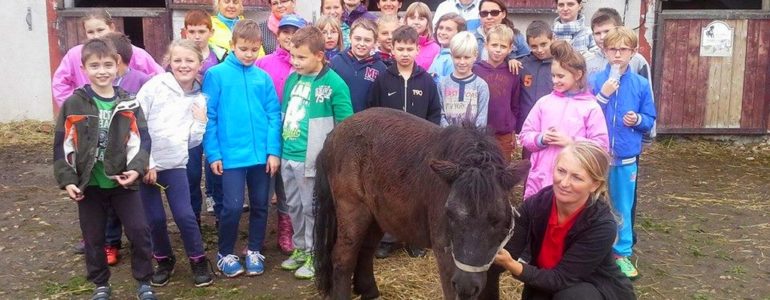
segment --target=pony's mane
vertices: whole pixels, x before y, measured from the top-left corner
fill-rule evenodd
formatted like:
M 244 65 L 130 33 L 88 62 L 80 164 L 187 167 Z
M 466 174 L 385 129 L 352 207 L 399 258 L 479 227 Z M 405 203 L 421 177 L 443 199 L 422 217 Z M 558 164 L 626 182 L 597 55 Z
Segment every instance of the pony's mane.
M 495 198 L 498 191 L 495 186 L 499 184 L 498 175 L 506 169 L 506 162 L 493 137 L 483 128 L 477 128 L 474 124 L 465 123 L 461 126 L 451 126 L 443 129 L 439 136 L 440 149 L 438 155 L 440 159 L 451 161 L 460 165 L 461 172 L 453 184 L 457 187 L 455 191 L 465 198 L 473 199 L 475 203 L 468 204 L 478 212 L 482 205 L 488 206 L 490 202 L 484 202 Z

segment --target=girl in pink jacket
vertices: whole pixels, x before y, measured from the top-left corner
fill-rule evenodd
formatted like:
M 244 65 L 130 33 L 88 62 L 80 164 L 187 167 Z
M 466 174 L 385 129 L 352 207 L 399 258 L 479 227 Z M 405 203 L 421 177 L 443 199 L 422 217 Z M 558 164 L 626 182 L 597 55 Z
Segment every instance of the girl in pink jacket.
M 82 44 L 72 48 L 66 53 L 52 77 L 52 92 L 57 107 L 61 107 L 63 102 L 77 89 L 89 82 L 82 68 L 81 56 Z M 115 25 L 109 13 L 101 8 L 96 8 L 88 12 L 82 19 L 83 24 L 87 38 L 90 39 L 102 37 L 108 33 L 115 31 Z M 144 73 L 151 77 L 157 74 L 164 73 L 164 69 L 144 50 L 138 47 L 132 46 L 133 52 L 132 56 L 129 60 L 129 66 L 132 70 Z
M 582 55 L 574 50 L 566 41 L 555 41 L 550 48 L 554 61 L 551 68 L 554 91 L 537 101 L 524 122 L 519 138 L 522 145 L 532 152 L 530 159 L 531 167 L 526 184 L 524 195 L 525 199 L 537 193 L 540 189 L 552 185 L 555 160 L 559 152 L 566 146 L 576 141 L 585 140 L 592 141 L 606 150 L 608 149 L 608 134 L 604 115 L 594 96 L 586 90 L 586 64 Z
M 414 2 L 407 8 L 405 16 L 405 24 L 414 28 L 419 33 L 419 42 L 418 40 L 419 51 L 415 59 L 415 63 L 426 71 L 429 70 L 435 58 L 440 53 L 440 47 L 436 42 L 433 36 L 432 20 L 432 14 L 429 7 L 425 3 L 419 2 Z

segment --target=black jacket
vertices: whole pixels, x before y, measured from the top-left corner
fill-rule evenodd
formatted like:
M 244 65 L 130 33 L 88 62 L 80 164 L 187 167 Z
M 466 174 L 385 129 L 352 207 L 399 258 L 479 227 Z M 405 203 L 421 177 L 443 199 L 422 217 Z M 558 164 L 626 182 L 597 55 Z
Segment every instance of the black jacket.
M 385 72 L 381 72 L 373 84 L 369 92 L 368 103 L 367 107 L 386 107 L 401 110 L 412 114 L 418 117 L 425 119 L 438 125 L 441 118 L 441 105 L 436 85 L 432 77 L 422 68 L 415 64 L 410 77 L 406 82 L 399 73 L 397 64 L 393 64 Z
M 523 295 L 525 300 L 530 288 L 550 293 L 554 293 L 582 282 L 592 283 L 601 292 L 605 299 L 636 299 L 631 281 L 621 273 L 614 260 L 612 248 L 617 232 L 617 225 L 609 205 L 603 201 L 598 201 L 586 207 L 578 217 L 565 238 L 564 254 L 558 265 L 553 269 L 541 269 L 536 266 L 551 210 L 553 194 L 553 187 L 549 186 L 529 198 L 518 207 L 520 215 L 516 220 L 513 237 L 506 247 L 513 257 L 518 257 L 526 245 L 528 238 L 532 257 L 530 264 L 523 264 L 523 273 L 518 277 L 525 285 Z

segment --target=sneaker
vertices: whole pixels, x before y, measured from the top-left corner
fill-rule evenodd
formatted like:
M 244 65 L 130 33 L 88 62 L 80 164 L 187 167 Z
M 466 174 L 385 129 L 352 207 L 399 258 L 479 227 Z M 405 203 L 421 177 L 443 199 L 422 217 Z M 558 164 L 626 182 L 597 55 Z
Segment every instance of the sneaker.
M 144 283 L 140 283 L 139 287 L 137 291 L 137 299 L 142 300 L 157 300 L 157 298 L 154 293 L 151 286 L 148 284 Z
M 278 225 L 277 223 L 278 231 L 278 244 L 280 251 L 287 255 L 292 253 L 294 249 L 293 244 L 292 238 L 293 234 L 293 230 L 290 218 L 287 214 L 279 213 L 278 214 Z
M 393 251 L 394 251 L 398 248 L 397 247 L 396 243 L 388 242 L 380 242 L 378 247 L 375 252 L 375 257 L 379 259 L 383 259 L 388 257 L 392 255 Z
M 74 246 L 73 244 L 72 252 L 75 254 L 85 254 L 85 243 L 83 239 L 80 239 Z
M 235 255 L 231 254 L 223 257 L 221 254 L 218 254 L 218 258 L 217 267 L 225 276 L 230 278 L 238 276 L 244 272 L 243 268 L 239 261 L 239 257 Z
M 214 215 L 214 202 L 213 197 L 209 196 L 207 196 L 204 201 L 206 208 L 206 212 L 211 215 Z
M 210 267 L 208 259 L 204 256 L 196 261 L 190 260 L 191 267 L 193 276 L 193 282 L 196 287 L 202 287 L 207 286 L 213 283 L 213 278 L 209 268 Z
M 638 272 L 636 268 L 633 264 L 628 258 L 629 257 L 618 257 L 614 260 L 618 266 L 623 274 L 630 279 L 635 279 L 639 276 Z
M 410 245 L 406 247 L 406 250 L 409 256 L 413 258 L 425 257 L 427 255 L 427 251 L 423 248 L 415 246 Z
M 119 261 L 119 251 L 118 247 L 114 246 L 105 246 L 104 249 L 106 256 L 108 265 L 112 266 L 116 265 Z
M 281 268 L 285 270 L 293 271 L 298 269 L 303 266 L 308 257 L 307 253 L 300 249 L 294 249 L 294 250 L 290 257 L 281 263 Z
M 104 285 L 102 286 L 98 286 L 95 288 L 91 298 L 89 299 L 94 300 L 109 300 L 111 295 L 111 287 L 108 285 Z
M 169 281 L 174 272 L 174 268 L 176 260 L 174 256 L 170 256 L 163 258 L 157 258 L 157 266 L 151 278 L 151 286 L 165 286 Z
M 264 264 L 265 256 L 258 251 L 251 251 L 249 250 L 245 258 L 246 270 L 246 275 L 251 276 L 260 275 L 264 273 Z
M 313 255 L 308 255 L 303 265 L 294 272 L 294 274 L 295 278 L 302 279 L 313 279 L 315 274 L 314 263 Z

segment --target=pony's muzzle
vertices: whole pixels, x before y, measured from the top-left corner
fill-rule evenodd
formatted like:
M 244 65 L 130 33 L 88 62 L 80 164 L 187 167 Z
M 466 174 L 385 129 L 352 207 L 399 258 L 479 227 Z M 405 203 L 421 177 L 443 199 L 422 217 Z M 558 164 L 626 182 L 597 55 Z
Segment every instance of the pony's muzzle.
M 486 282 L 486 272 L 479 273 L 475 272 L 471 273 L 459 270 L 455 270 L 454 274 L 452 277 L 451 282 L 456 294 L 458 300 L 469 300 L 476 299 L 479 295 Z

